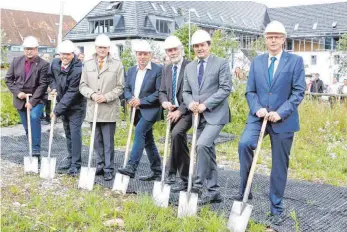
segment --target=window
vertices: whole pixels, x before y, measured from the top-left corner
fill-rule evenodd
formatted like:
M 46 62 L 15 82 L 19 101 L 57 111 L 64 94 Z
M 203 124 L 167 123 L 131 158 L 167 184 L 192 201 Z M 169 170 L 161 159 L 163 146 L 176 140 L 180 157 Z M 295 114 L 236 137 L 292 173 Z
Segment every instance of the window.
M 84 53 L 84 46 L 77 46 L 77 47 L 80 52 L 80 53 Z
M 222 22 L 225 22 L 224 18 L 222 17 L 224 16 L 220 16 Z
M 315 55 L 311 55 L 311 65 L 316 65 L 317 63 L 317 56 Z
M 57 41 L 54 39 L 50 39 L 51 44 L 52 43 L 55 43 Z
M 335 21 L 332 23 L 332 27 L 335 28 L 337 27 L 337 21 Z
M 172 9 L 175 14 L 177 14 L 178 13 L 175 7 L 171 6 Z
M 162 33 L 171 33 L 170 24 L 172 23 L 169 21 L 164 20 L 160 19 L 157 19 L 156 22 L 156 28 L 157 32 Z
M 316 23 L 318 22 L 314 23 L 312 28 L 313 30 L 317 29 L 317 27 L 318 23 Z
M 109 2 L 111 3 L 107 6 L 106 10 L 115 10 L 120 9 L 121 3 L 119 2 Z
M 90 24 L 90 33 L 98 34 L 103 33 L 114 32 L 114 28 L 113 19 L 106 19 L 104 20 L 91 21 Z
M 232 23 L 236 23 L 235 19 L 232 17 L 229 18 L 234 22 Z
M 166 12 L 166 10 L 162 4 L 160 4 L 161 9 L 165 12 Z
M 210 20 L 212 20 L 213 19 L 210 13 L 208 11 L 207 14 Z
M 117 44 L 119 59 L 123 53 L 124 49 L 124 46 L 122 44 L 119 44 L 118 46 Z
M 22 50 L 20 46 L 12 46 L 11 49 L 11 51 L 21 51 Z
M 155 11 L 157 11 L 157 7 L 156 7 L 155 3 L 150 2 L 152 3 L 150 3 L 152 7 Z
M 295 24 L 294 29 L 294 31 L 297 31 L 299 27 L 299 24 Z
M 294 42 L 290 39 L 289 39 L 286 41 L 287 45 L 287 49 L 288 51 L 292 51 L 293 49 L 293 43 L 291 42 Z
M 340 64 L 340 56 L 338 55 L 334 55 L 333 60 L 334 65 L 336 65 Z
M 55 52 L 55 48 L 47 48 L 47 53 L 54 53 Z

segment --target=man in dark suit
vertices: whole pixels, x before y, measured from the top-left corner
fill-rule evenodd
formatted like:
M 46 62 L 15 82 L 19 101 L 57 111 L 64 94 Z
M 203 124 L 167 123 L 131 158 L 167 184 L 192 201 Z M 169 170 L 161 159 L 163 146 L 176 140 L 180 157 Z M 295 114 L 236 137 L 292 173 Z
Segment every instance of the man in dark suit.
M 168 57 L 170 58 L 171 64 L 164 66 L 162 75 L 162 79 L 159 94 L 159 99 L 164 109 L 168 110 L 168 118 L 171 122 L 171 155 L 168 161 L 168 176 L 165 181 L 169 184 L 175 183 L 177 170 L 182 181 L 180 185 L 172 188 L 172 191 L 177 192 L 187 189 L 189 168 L 189 149 L 187 145 L 187 131 L 191 128 L 192 122 L 192 117 L 191 113 L 187 108 L 183 100 L 182 91 L 183 93 L 183 79 L 185 67 L 189 63 L 188 60 L 184 59 L 184 49 L 180 40 L 175 36 L 169 36 L 164 43 L 164 48 Z
M 183 98 L 185 103 L 192 112 L 199 113 L 199 121 L 197 131 L 198 138 L 196 148 L 197 153 L 196 176 L 193 185 L 192 192 L 197 193 L 200 198 L 197 204 L 201 205 L 223 201 L 220 192 L 220 187 L 218 183 L 218 173 L 216 160 L 215 141 L 225 124 L 231 122 L 230 111 L 228 101 L 232 86 L 230 68 L 228 62 L 225 60 L 210 54 L 211 44 L 211 38 L 208 32 L 201 30 L 197 30 L 192 37 L 192 44 L 195 54 L 198 59 L 188 64 L 185 69 L 184 77 Z M 205 181 L 207 185 L 207 193 L 202 196 L 202 191 Z
M 304 98 L 305 86 L 305 79 L 304 66 L 302 57 L 285 52 L 282 48 L 286 38 L 286 31 L 282 23 L 277 21 L 273 21 L 266 26 L 265 35 L 268 53 L 258 56 L 252 61 L 246 91 L 246 97 L 250 111 L 248 116 L 247 123 L 239 143 L 240 172 L 241 180 L 239 191 L 239 196 L 236 197 L 237 200 L 242 200 L 253 158 L 253 151 L 256 147 L 262 124 L 264 117 L 268 117 L 269 121 L 266 128 L 266 134 L 269 134 L 272 147 L 272 169 L 270 179 L 270 188 L 271 214 L 270 221 L 276 225 L 280 225 L 285 218 L 283 214 L 284 208 L 283 203 L 283 199 L 287 178 L 287 174 L 290 152 L 295 132 L 299 130 L 299 119 L 297 107 Z M 253 196 L 249 194 L 249 200 Z
M 31 111 L 30 115 L 32 131 L 32 155 L 35 156 L 40 157 L 41 142 L 41 128 L 40 117 L 43 110 L 44 104 L 47 99 L 46 91 L 49 83 L 47 72 L 50 64 L 38 56 L 38 42 L 36 38 L 32 36 L 27 36 L 23 43 L 24 51 L 24 55 L 19 57 L 14 58 L 6 75 L 5 80 L 9 89 L 13 94 L 13 103 L 19 114 L 26 133 L 28 135 L 27 118 L 27 112 L 28 107 Z M 32 94 L 30 101 L 26 104 L 26 94 Z
M 130 158 L 125 168 L 117 169 L 122 174 L 127 175 L 133 178 L 134 176 L 142 156 L 144 148 L 146 151 L 152 172 L 149 176 L 143 176 L 138 179 L 145 181 L 159 180 L 161 175 L 161 160 L 153 136 L 153 132 L 152 128 L 155 122 L 161 120 L 161 109 L 159 99 L 159 91 L 161 79 L 162 68 L 154 63 L 150 62 L 152 50 L 149 44 L 147 41 L 141 40 L 135 46 L 135 50 L 138 65 L 129 68 L 125 86 L 124 96 L 129 105 L 136 108 L 135 122 L 133 123 L 136 125 L 134 143 L 131 151 Z

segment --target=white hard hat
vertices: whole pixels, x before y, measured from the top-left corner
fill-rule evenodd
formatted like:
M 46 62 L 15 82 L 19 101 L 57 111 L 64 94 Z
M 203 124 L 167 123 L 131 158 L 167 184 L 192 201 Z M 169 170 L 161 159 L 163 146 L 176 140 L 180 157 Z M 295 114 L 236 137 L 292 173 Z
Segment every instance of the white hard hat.
M 61 53 L 73 53 L 75 51 L 75 47 L 72 41 L 68 40 L 65 40 L 61 42 L 58 47 L 58 52 Z
M 150 44 L 145 40 L 141 40 L 137 42 L 134 46 L 134 51 L 136 52 L 140 51 L 145 52 L 152 52 L 152 50 Z
M 95 46 L 102 47 L 110 47 L 111 43 L 111 42 L 108 36 L 104 34 L 100 34 L 102 35 L 98 35 L 95 40 Z
M 39 45 L 38 41 L 35 37 L 31 36 L 29 36 L 25 38 L 22 46 L 25 48 L 32 48 L 39 47 Z
M 210 35 L 207 31 L 203 30 L 197 30 L 192 36 L 191 45 L 192 43 L 192 45 L 201 43 L 205 42 L 210 41 L 212 40 Z
M 264 32 L 265 34 L 268 33 L 280 33 L 286 35 L 287 35 L 284 25 L 281 22 L 277 21 L 271 21 L 266 27 Z
M 182 46 L 182 44 L 180 40 L 177 36 L 172 35 L 167 38 L 166 39 L 163 46 L 165 50 L 166 49 L 174 48 Z

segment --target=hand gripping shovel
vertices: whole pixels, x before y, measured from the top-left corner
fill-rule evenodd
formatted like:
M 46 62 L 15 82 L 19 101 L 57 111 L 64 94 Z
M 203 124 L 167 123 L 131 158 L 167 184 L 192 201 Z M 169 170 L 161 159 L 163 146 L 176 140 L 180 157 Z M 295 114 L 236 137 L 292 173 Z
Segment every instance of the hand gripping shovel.
M 236 201 L 234 201 L 227 225 L 229 230 L 233 232 L 245 232 L 247 227 L 248 223 L 253 207 L 252 205 L 248 204 L 247 203 L 248 198 L 250 191 L 253 178 L 258 157 L 260 153 L 262 141 L 264 136 L 266 125 L 267 125 L 268 115 L 266 115 L 263 121 L 263 122 L 257 146 L 248 178 L 246 187 L 242 202 Z
M 92 190 L 93 188 L 95 178 L 96 168 L 92 168 L 91 165 L 92 157 L 94 150 L 94 140 L 95 134 L 96 124 L 98 109 L 98 103 L 95 102 L 92 129 L 92 131 L 90 143 L 88 161 L 88 166 L 86 167 L 82 167 L 81 170 L 80 176 L 79 183 L 78 187 L 83 189 Z
M 154 183 L 153 192 L 153 196 L 154 202 L 157 206 L 166 208 L 167 207 L 168 207 L 170 192 L 170 185 L 164 183 L 165 171 L 165 167 L 168 149 L 169 138 L 170 134 L 171 122 L 170 120 L 167 120 L 167 124 L 165 142 L 164 152 L 163 163 L 163 167 L 161 181 L 155 181 Z
M 48 156 L 46 157 L 42 157 L 41 163 L 40 176 L 41 178 L 46 179 L 53 179 L 55 175 L 56 163 L 56 158 L 51 158 L 51 151 L 53 139 L 54 132 L 53 134 L 55 120 L 53 117 L 51 120 L 50 135 L 49 139 Z M 53 110 L 54 110 L 56 102 L 56 93 L 53 93 L 51 94 L 53 98 L 52 101 L 53 101 L 52 105 Z
M 188 183 L 188 187 L 187 192 L 183 191 L 180 191 L 179 200 L 178 213 L 178 217 L 181 218 L 187 216 L 195 216 L 197 212 L 198 193 L 191 193 L 192 184 L 192 180 L 194 165 L 195 153 L 196 149 L 197 131 L 199 117 L 198 113 L 194 113 L 194 117 L 193 133 L 192 144 L 190 154 L 189 176 Z
M 27 123 L 28 131 L 29 149 L 29 156 L 25 156 L 24 159 L 24 173 L 38 173 L 38 157 L 33 157 L 32 154 L 32 136 L 31 123 L 30 110 L 31 109 L 27 108 Z M 32 96 L 32 94 L 26 94 L 26 103 L 30 102 L 29 101 L 29 96 Z
M 124 175 L 118 172 L 119 173 L 116 173 L 113 189 L 111 190 L 121 192 L 122 194 L 126 194 L 126 193 L 130 179 L 130 177 L 126 175 Z M 133 106 L 132 111 L 130 126 L 128 134 L 126 149 L 125 154 L 123 166 L 124 169 L 126 165 L 128 160 L 130 146 L 132 133 L 135 116 L 136 110 L 135 106 L 134 108 Z

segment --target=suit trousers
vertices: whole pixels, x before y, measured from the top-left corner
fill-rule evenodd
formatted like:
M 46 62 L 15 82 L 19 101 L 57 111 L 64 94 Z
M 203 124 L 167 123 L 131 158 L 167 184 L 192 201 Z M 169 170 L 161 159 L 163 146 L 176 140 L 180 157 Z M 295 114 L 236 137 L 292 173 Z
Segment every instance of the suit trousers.
M 172 123 L 171 132 L 171 155 L 168 160 L 167 164 L 168 168 L 168 175 L 174 174 L 175 176 L 178 170 L 180 177 L 184 182 L 188 182 L 189 166 L 190 160 L 189 153 L 189 149 L 187 143 L 187 131 L 191 128 L 192 124 L 192 114 L 190 113 L 188 114 L 182 115 L 180 119 L 176 123 Z
M 116 127 L 116 123 L 114 122 L 97 122 L 96 125 L 94 143 L 94 149 L 96 153 L 96 158 L 97 168 L 99 169 L 103 169 L 105 173 L 106 172 L 113 172 L 114 170 L 114 136 Z M 92 124 L 91 122 L 91 126 L 92 128 Z
M 32 148 L 33 152 L 40 152 L 41 146 L 41 126 L 40 117 L 42 113 L 44 105 L 42 104 L 38 104 L 32 108 L 30 114 L 31 125 L 32 137 Z M 18 110 L 21 120 L 22 123 L 26 133 L 27 136 L 28 134 L 27 113 L 27 109 L 25 108 L 22 110 Z
M 206 181 L 206 185 L 209 195 L 213 196 L 219 192 L 220 187 L 218 183 L 218 175 L 216 159 L 215 145 L 215 141 L 218 137 L 224 125 L 212 125 L 207 122 L 202 114 L 200 114 L 200 119 L 197 131 L 197 142 L 196 149 L 197 155 L 196 176 L 194 182 L 194 187 L 201 189 Z
M 80 111 L 75 111 L 69 112 L 62 117 L 63 125 L 65 132 L 67 145 L 68 155 L 67 159 L 68 159 L 71 164 L 71 167 L 81 168 L 81 158 L 82 140 L 82 136 L 81 129 L 83 121 L 85 117 L 85 110 L 78 110 Z
M 153 128 L 154 122 L 148 121 L 143 118 L 141 114 L 140 110 L 136 110 L 135 121 L 134 123 L 136 127 L 135 130 L 134 144 L 133 145 L 128 163 L 137 169 L 143 153 L 145 148 L 150 163 L 150 167 L 152 171 L 156 174 L 161 174 L 161 161 L 158 150 L 154 141 L 153 132 Z
M 272 158 L 272 168 L 270 178 L 270 194 L 269 198 L 271 202 L 271 214 L 280 214 L 284 211 L 283 200 L 284 193 L 287 180 L 287 173 L 288 169 L 290 152 L 294 136 L 294 132 L 284 133 L 275 133 L 272 128 L 271 123 L 268 123 L 267 125 L 265 134 L 269 134 L 271 142 Z M 241 179 L 239 193 L 243 196 L 246 186 L 249 173 L 251 167 L 254 154 L 253 150 L 257 149 L 256 148 L 262 124 L 262 120 L 261 122 L 247 123 L 244 131 L 241 137 L 238 150 L 240 162 L 240 173 Z

